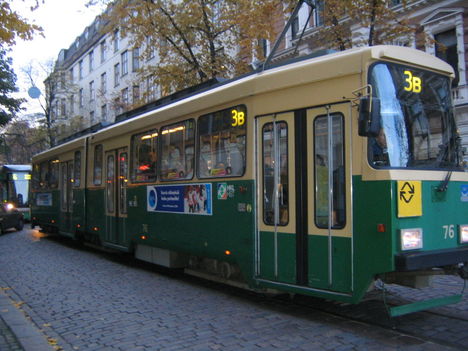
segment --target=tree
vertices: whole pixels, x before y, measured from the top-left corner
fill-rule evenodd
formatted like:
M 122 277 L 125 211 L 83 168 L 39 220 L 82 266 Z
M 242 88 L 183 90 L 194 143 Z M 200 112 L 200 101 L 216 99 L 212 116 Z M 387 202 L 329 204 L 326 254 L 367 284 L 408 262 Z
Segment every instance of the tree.
M 3 130 L 1 141 L 1 148 L 2 154 L 0 160 L 1 163 L 14 164 L 29 164 L 33 155 L 42 151 L 48 147 L 46 140 L 46 130 L 42 127 L 34 126 L 30 121 L 24 120 L 14 119 Z M 36 121 L 38 116 L 32 116 Z
M 317 2 L 323 6 L 322 14 L 324 25 L 320 33 L 319 43 L 329 48 L 344 50 L 353 46 L 360 46 L 365 45 L 370 46 L 393 42 L 398 39 L 409 40 L 412 36 L 416 36 L 417 26 L 413 25 L 405 14 L 408 0 L 402 0 L 399 7 L 393 6 L 394 2 L 391 0 L 328 0 Z M 352 35 L 353 30 L 359 29 L 365 33 L 358 39 L 353 40 Z
M 16 84 L 16 76 L 11 67 L 12 59 L 7 57 L 7 48 L 15 44 L 18 37 L 25 40 L 31 40 L 36 31 L 41 32 L 42 30 L 39 26 L 29 23 L 14 11 L 10 7 L 11 0 L 0 2 L 0 126 L 4 125 L 20 111 L 20 107 L 23 102 L 22 99 L 13 98 L 11 94 L 18 91 Z M 39 0 L 34 0 L 31 9 L 35 9 L 39 4 Z
M 44 82 L 45 88 L 45 94 L 43 94 L 38 98 L 39 104 L 43 112 L 43 119 L 41 119 L 41 126 L 45 127 L 47 142 L 50 148 L 55 145 L 55 137 L 52 125 L 52 118 L 51 114 L 52 108 L 52 103 L 57 97 L 57 88 L 59 84 L 60 77 L 60 73 L 54 70 L 54 60 L 43 63 L 39 63 L 36 65 L 30 64 L 22 69 L 23 73 L 28 77 L 32 86 L 37 86 L 36 78 L 45 75 L 48 77 Z
M 142 56 L 148 58 L 158 54 L 158 65 L 148 67 L 142 72 L 142 76 L 155 76 L 155 82 L 161 87 L 164 94 L 203 82 L 213 78 L 223 77 L 227 78 L 247 71 L 249 62 L 243 59 L 254 51 L 259 52 L 259 39 L 273 40 L 275 36 L 273 16 L 283 13 L 285 1 L 275 0 L 148 0 L 144 1 L 126 0 L 119 0 L 111 3 L 104 17 L 108 22 L 107 31 L 109 32 L 119 28 L 119 35 L 132 37 L 134 48 L 145 48 L 141 52 Z
M 316 2 L 317 6 L 317 9 L 322 17 L 323 24 L 323 28 L 320 33 L 319 39 L 319 43 L 329 48 L 336 49 L 342 51 L 352 47 L 352 34 L 349 20 L 346 20 L 346 16 L 349 9 L 348 7 L 351 2 L 344 0 L 329 0 L 325 1 Z
M 29 23 L 15 11 L 11 9 L 10 4 L 14 0 L 5 0 L 0 2 L 0 46 L 11 46 L 15 44 L 18 37 L 24 40 L 31 40 L 35 32 L 42 32 L 42 27 Z M 33 0 L 30 7 L 32 11 L 38 7 L 40 2 L 44 2 L 44 0 Z
M 392 42 L 397 39 L 403 39 L 408 38 L 415 33 L 416 28 L 411 25 L 409 20 L 405 13 L 408 0 L 401 0 L 401 11 L 395 11 L 394 1 L 390 0 L 353 0 L 349 2 L 349 13 L 351 18 L 358 22 L 360 26 L 368 29 L 368 34 L 366 38 L 358 44 L 372 46 Z
M 0 126 L 5 125 L 16 113 L 20 111 L 20 107 L 23 101 L 22 99 L 17 99 L 12 97 L 11 94 L 18 91 L 18 88 L 16 86 L 16 76 L 11 67 L 12 62 L 11 58 L 7 58 L 5 50 L 0 48 Z

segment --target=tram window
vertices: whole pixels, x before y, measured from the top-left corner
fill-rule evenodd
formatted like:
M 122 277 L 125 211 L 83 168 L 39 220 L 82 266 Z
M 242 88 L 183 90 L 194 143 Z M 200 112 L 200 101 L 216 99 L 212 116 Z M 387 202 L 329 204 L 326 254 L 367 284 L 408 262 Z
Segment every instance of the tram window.
M 127 153 L 120 153 L 119 160 L 119 213 L 123 214 L 127 214 L 127 193 L 126 189 L 128 177 L 128 160 Z
M 32 187 L 34 190 L 38 190 L 40 187 L 40 165 L 36 163 L 37 164 L 33 164 L 32 173 Z
M 166 126 L 161 129 L 161 141 L 160 139 L 162 153 L 160 169 L 160 176 L 162 180 L 176 180 L 191 179 L 193 176 L 193 169 L 194 165 L 193 154 L 195 139 L 195 124 L 193 119 Z
M 49 178 L 49 166 L 48 162 L 42 162 L 40 165 L 40 180 L 39 185 L 41 189 L 45 189 L 48 188 Z
M 114 213 L 115 208 L 114 204 L 115 198 L 114 180 L 115 176 L 115 160 L 113 155 L 108 155 L 107 158 L 107 173 L 106 178 L 107 182 L 106 189 L 106 202 L 107 212 L 110 213 Z
M 68 177 L 67 167 L 67 163 L 61 163 L 61 210 L 63 211 L 67 211 L 68 207 L 68 199 L 69 191 L 68 180 L 67 175 Z
M 49 187 L 55 190 L 58 186 L 59 178 L 59 161 L 57 160 L 52 160 L 50 161 L 49 162 Z
M 73 182 L 73 186 L 75 187 L 79 187 L 81 182 L 81 153 L 80 151 L 76 151 L 74 155 L 74 163 Z
M 100 144 L 95 146 L 94 151 L 94 159 L 93 180 L 93 184 L 99 187 L 102 183 L 102 178 L 103 156 L 103 148 L 102 144 Z
M 131 175 L 132 182 L 151 182 L 156 180 L 157 152 L 157 140 L 158 134 L 157 130 L 152 130 L 132 136 L 131 149 L 132 160 Z
M 318 228 L 328 228 L 331 223 L 331 228 L 343 228 L 345 224 L 345 182 L 344 159 L 344 141 L 343 116 L 339 114 L 335 114 L 330 116 L 332 134 L 329 136 L 328 116 L 321 116 L 317 117 L 314 123 L 314 138 L 315 180 L 315 221 Z M 331 137 L 331 145 L 329 142 Z
M 73 191 L 72 187 L 73 183 L 73 176 L 74 170 L 73 165 L 73 161 L 69 161 L 68 163 L 67 170 L 67 197 L 67 211 L 70 211 L 72 207 L 73 203 Z
M 289 221 L 289 208 L 288 189 L 289 185 L 288 162 L 288 130 L 286 122 L 274 122 L 263 125 L 262 136 L 263 168 L 263 219 L 265 224 L 285 226 Z
M 199 135 L 198 172 L 198 178 L 230 177 L 243 175 L 245 170 L 245 146 L 246 124 L 247 119 L 246 108 L 243 104 L 231 108 L 219 111 L 202 116 L 198 119 Z

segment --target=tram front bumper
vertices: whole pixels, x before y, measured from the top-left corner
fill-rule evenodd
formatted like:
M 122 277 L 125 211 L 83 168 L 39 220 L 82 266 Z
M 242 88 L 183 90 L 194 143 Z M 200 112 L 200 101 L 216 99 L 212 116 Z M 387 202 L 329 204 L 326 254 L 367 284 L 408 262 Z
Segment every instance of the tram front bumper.
M 468 262 L 468 246 L 450 249 L 427 251 L 421 251 L 403 252 L 395 255 L 395 266 L 397 271 L 409 271 L 429 269 L 430 268 L 448 266 Z

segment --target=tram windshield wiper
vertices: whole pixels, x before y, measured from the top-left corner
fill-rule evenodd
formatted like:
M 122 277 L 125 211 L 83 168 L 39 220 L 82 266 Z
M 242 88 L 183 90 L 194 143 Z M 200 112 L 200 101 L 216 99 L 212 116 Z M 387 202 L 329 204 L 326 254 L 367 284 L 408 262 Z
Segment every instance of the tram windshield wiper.
M 437 191 L 440 192 L 444 192 L 448 189 L 448 185 L 451 177 L 452 176 L 452 172 L 450 169 L 447 174 L 445 178 L 439 185 L 437 188 Z

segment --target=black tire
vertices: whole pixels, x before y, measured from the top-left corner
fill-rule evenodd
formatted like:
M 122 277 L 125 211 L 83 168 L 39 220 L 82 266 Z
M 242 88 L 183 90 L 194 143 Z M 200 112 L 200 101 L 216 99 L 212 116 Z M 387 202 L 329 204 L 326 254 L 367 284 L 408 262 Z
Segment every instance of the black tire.
M 16 230 L 19 231 L 23 230 L 24 226 L 24 219 L 19 219 L 19 220 L 16 226 L 15 227 Z

